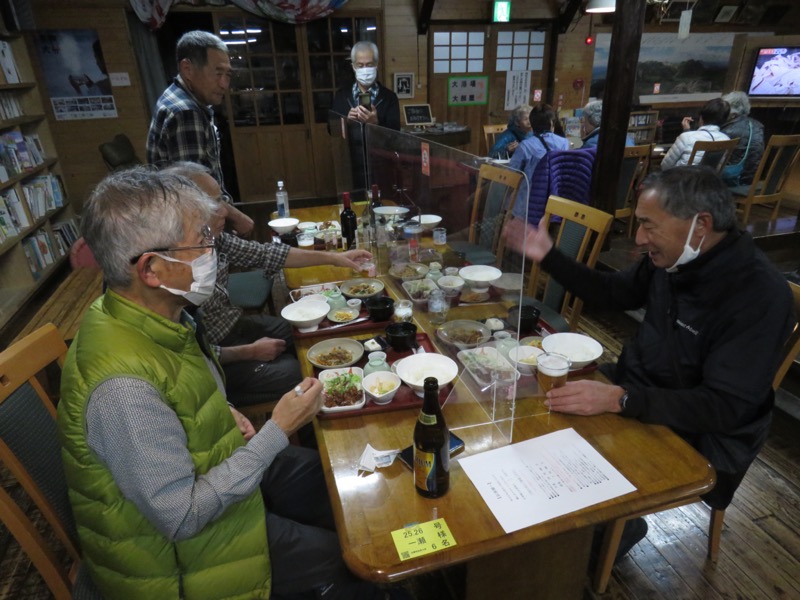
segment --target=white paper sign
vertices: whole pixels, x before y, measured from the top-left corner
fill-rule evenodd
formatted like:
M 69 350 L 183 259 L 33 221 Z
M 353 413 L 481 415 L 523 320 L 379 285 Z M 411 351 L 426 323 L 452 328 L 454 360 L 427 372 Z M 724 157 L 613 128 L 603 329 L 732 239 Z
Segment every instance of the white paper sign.
M 113 72 L 109 74 L 109 79 L 113 87 L 127 87 L 131 85 L 129 74 L 128 72 Z
M 572 428 L 460 459 L 460 464 L 507 534 L 512 532 L 635 491 L 635 487 Z
M 506 75 L 505 103 L 504 109 L 508 111 L 512 110 L 518 106 L 529 103 L 531 83 L 531 75 L 530 71 L 508 71 Z

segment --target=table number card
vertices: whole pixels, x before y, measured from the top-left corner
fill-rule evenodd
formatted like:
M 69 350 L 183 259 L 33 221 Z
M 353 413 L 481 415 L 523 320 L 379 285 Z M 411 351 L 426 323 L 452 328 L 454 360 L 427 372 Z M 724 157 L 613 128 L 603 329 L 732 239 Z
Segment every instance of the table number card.
M 392 532 L 392 537 L 401 560 L 405 561 L 455 546 L 457 545 L 443 517 L 432 521 L 412 525 Z

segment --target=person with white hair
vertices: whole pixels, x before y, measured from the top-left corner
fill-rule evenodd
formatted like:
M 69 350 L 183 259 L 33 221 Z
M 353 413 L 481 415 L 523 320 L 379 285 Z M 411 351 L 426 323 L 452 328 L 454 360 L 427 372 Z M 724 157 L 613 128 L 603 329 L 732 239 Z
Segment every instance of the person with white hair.
M 526 104 L 523 104 L 516 107 L 512 112 L 508 122 L 507 129 L 498 136 L 495 143 L 489 151 L 489 156 L 496 159 L 503 158 L 509 158 L 519 146 L 521 142 L 533 135 L 530 120 L 530 114 L 532 107 Z
M 584 108 L 581 117 L 581 134 L 583 143 L 581 147 L 586 148 L 597 147 L 599 137 L 603 103 L 600 101 L 591 101 Z
M 351 61 L 356 81 L 352 84 L 339 89 L 335 94 L 332 111 L 346 117 L 351 120 L 390 128 L 400 130 L 400 118 L 399 103 L 396 94 L 377 81 L 379 54 L 377 46 L 371 41 L 359 41 L 351 48 Z M 366 103 L 366 94 L 370 95 Z
M 764 151 L 764 128 L 763 124 L 749 116 L 750 110 L 750 103 L 747 94 L 741 91 L 732 91 L 721 98 L 730 104 L 730 113 L 727 122 L 722 125 L 721 130 L 732 139 L 739 137 L 739 144 L 733 151 L 728 162 L 722 174 L 724 180 L 729 186 L 746 185 L 751 184 Z

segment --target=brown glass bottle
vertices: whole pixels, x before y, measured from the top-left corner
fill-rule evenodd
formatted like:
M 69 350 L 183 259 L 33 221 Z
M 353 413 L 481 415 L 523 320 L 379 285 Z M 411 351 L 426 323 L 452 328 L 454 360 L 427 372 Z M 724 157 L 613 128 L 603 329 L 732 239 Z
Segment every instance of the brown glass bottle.
M 422 409 L 415 427 L 413 440 L 414 452 L 414 479 L 417 492 L 424 497 L 436 498 L 445 494 L 449 488 L 449 431 L 444 420 L 439 402 L 439 393 L 438 380 L 433 377 L 427 377 L 424 382 L 424 397 Z

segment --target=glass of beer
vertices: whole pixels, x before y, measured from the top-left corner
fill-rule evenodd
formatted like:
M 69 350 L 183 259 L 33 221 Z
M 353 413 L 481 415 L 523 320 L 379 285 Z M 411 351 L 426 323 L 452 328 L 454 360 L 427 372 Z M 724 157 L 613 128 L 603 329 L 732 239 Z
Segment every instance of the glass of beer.
M 570 366 L 570 362 L 568 358 L 560 354 L 554 353 L 542 353 L 537 358 L 537 380 L 542 390 L 545 394 L 551 390 L 565 385 L 567 380 Z

